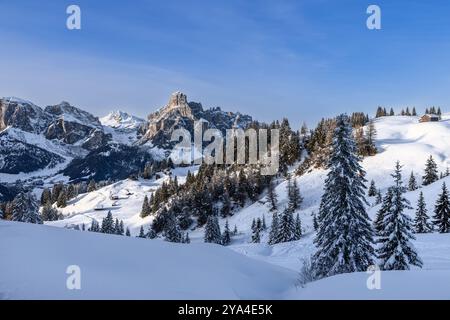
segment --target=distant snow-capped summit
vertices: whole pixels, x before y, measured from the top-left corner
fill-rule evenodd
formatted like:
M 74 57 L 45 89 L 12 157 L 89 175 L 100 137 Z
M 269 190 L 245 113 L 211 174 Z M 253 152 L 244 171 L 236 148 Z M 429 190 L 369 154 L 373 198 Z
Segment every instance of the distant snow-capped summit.
M 129 114 L 120 110 L 116 110 L 111 112 L 106 116 L 99 119 L 103 126 L 111 127 L 117 129 L 138 129 L 145 121 L 145 120 Z

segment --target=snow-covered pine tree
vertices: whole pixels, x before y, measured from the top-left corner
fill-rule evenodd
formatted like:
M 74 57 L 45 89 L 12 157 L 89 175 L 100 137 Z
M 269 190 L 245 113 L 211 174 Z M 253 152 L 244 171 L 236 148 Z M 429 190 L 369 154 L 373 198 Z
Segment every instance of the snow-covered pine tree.
M 183 240 L 183 235 L 179 227 L 178 221 L 176 216 L 172 212 L 168 214 L 166 222 L 164 229 L 164 236 L 166 241 L 170 242 L 181 243 Z
M 12 210 L 12 221 L 16 221 L 29 223 L 42 224 L 42 220 L 39 211 L 39 207 L 36 198 L 32 192 L 24 193 L 26 192 L 20 192 L 14 199 L 11 204 Z
M 218 217 L 214 214 L 208 216 L 205 228 L 204 241 L 204 242 L 208 243 L 212 243 L 221 244 L 222 240 L 220 228 L 218 220 Z
M 126 230 L 125 235 L 129 237 L 131 236 L 130 230 L 127 226 Z
M 369 197 L 372 197 L 377 195 L 377 189 L 375 185 L 375 181 L 373 180 L 371 180 L 370 186 L 368 190 L 368 193 L 367 193 Z
M 294 222 L 293 214 L 290 208 L 286 208 L 280 216 L 278 222 L 278 230 L 277 234 L 275 238 L 275 243 L 280 243 L 292 241 L 294 239 L 295 227 L 295 220 Z
M 96 222 L 98 221 L 94 219 L 91 221 L 91 225 L 89 229 L 88 230 L 88 231 L 93 232 L 100 232 L 100 227 L 98 222 Z
M 233 231 L 233 235 L 237 235 L 238 233 L 237 225 L 235 224 Z
M 231 242 L 231 235 L 229 227 L 228 220 L 226 220 L 226 221 L 223 234 L 222 237 L 222 244 L 226 246 L 230 244 Z
M 432 156 L 430 154 L 430 156 L 427 160 L 425 167 L 425 172 L 423 178 L 423 185 L 428 185 L 438 180 L 439 179 L 438 174 L 437 166 Z
M 319 227 L 317 217 L 317 216 L 313 211 L 313 227 L 315 231 L 317 231 Z
M 288 206 L 291 211 L 294 212 L 300 208 L 301 203 L 303 200 L 300 194 L 300 192 L 296 179 L 294 178 L 292 184 L 289 179 L 288 188 Z
M 438 196 L 435 207 L 433 219 L 433 223 L 438 231 L 438 232 L 443 233 L 450 233 L 450 204 L 448 190 L 446 187 L 445 181 L 442 185 L 442 192 Z
M 384 224 L 384 217 L 387 211 L 391 208 L 392 204 L 393 195 L 393 191 L 392 187 L 389 187 L 382 201 L 382 203 L 381 207 L 377 213 L 374 220 L 374 228 L 377 235 L 380 235 L 381 231 L 385 229 Z
M 381 204 L 382 202 L 382 195 L 381 190 L 378 190 L 377 193 L 375 203 L 375 205 Z
M 143 226 L 140 227 L 139 235 L 136 237 L 140 238 L 144 238 L 146 237 L 145 235 Z
M 428 218 L 426 206 L 423 194 L 423 192 L 420 192 L 418 202 L 417 204 L 416 215 L 414 222 L 414 229 L 415 233 L 427 233 L 432 232 L 433 228 L 429 221 L 429 216 Z
M 108 213 L 106 217 L 102 220 L 101 231 L 103 233 L 110 234 L 114 234 L 115 232 L 114 224 L 114 220 L 112 216 L 112 212 L 110 211 L 108 211 Z
M 411 172 L 408 184 L 408 191 L 413 191 L 418 189 L 418 187 L 415 176 L 412 170 Z
M 265 216 L 263 213 L 262 220 L 262 224 L 261 226 L 262 230 L 266 230 L 267 228 L 265 217 Z
M 406 189 L 402 184 L 401 169 L 401 164 L 397 161 L 393 175 L 394 181 L 394 185 L 391 187 L 392 191 L 392 204 L 385 214 L 384 212 L 383 229 L 378 240 L 379 246 L 377 250 L 377 254 L 381 264 L 381 269 L 386 270 L 409 270 L 409 265 L 422 266 L 422 262 L 417 253 L 411 241 L 415 239 L 412 230 L 412 219 L 403 212 L 406 209 L 411 209 L 410 202 L 403 196 Z
M 273 213 L 271 228 L 269 235 L 269 242 L 267 243 L 271 244 L 271 245 L 276 243 L 276 241 L 278 234 L 279 223 L 278 218 L 278 214 L 275 210 Z
M 324 193 L 322 197 L 318 219 L 319 227 L 316 237 L 314 241 L 318 248 L 312 259 L 315 279 L 342 273 L 361 271 L 366 271 L 369 266 L 373 264 L 374 251 L 373 246 L 373 232 L 370 221 L 365 209 L 365 172 L 359 163 L 359 159 L 352 133 L 352 129 L 348 116 L 344 114 L 337 116 L 332 145 L 332 150 L 329 161 L 329 172 L 325 181 Z
M 295 223 L 295 227 L 293 240 L 300 240 L 300 239 L 302 236 L 302 228 L 301 221 L 298 213 L 296 216 Z
M 152 213 L 152 210 L 149 204 L 149 201 L 147 195 L 145 195 L 141 211 L 140 216 L 141 218 L 145 218 L 146 217 Z
M 125 232 L 124 227 L 123 220 L 120 220 L 119 233 L 120 235 L 124 235 Z
M 190 239 L 189 234 L 190 233 L 186 232 L 186 235 L 184 239 L 184 243 L 189 244 L 190 243 Z
M 259 228 L 255 228 L 252 233 L 252 243 L 260 243 L 261 240 L 260 235 L 260 230 Z
M 269 205 L 270 211 L 276 211 L 277 209 L 277 196 L 275 190 L 274 184 L 272 180 L 269 183 L 268 188 L 268 192 L 266 198 L 267 202 Z

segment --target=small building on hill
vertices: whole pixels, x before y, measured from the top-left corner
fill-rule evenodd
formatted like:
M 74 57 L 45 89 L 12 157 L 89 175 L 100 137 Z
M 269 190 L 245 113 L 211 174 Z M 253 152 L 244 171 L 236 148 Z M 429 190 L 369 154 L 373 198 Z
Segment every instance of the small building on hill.
M 425 122 L 437 122 L 441 119 L 440 118 L 438 115 L 430 114 L 426 114 L 422 116 L 421 116 L 419 120 L 420 123 Z

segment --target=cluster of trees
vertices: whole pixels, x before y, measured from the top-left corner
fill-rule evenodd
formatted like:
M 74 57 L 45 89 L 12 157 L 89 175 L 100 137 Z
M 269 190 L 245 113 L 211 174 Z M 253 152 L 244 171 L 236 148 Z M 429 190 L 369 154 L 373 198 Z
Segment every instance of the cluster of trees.
M 123 235 L 130 236 L 130 231 L 128 226 L 125 231 L 124 225 L 122 220 L 114 219 L 110 210 L 107 214 L 102 220 L 101 225 L 94 219 L 92 220 L 91 225 L 87 230 L 91 232 L 96 232 L 108 234 Z M 83 227 L 84 230 L 84 224 Z
M 159 172 L 165 171 L 165 170 L 174 168 L 174 164 L 171 158 L 169 156 L 168 160 L 164 159 L 162 161 L 158 161 L 150 162 L 146 163 L 143 169 L 143 170 L 138 173 L 138 176 L 143 178 L 144 179 L 151 179 Z
M 337 118 L 333 139 L 333 146 L 329 164 L 330 169 L 325 182 L 324 190 L 317 219 L 317 234 L 314 241 L 318 249 L 311 259 L 311 274 L 316 279 L 342 273 L 365 271 L 374 264 L 377 257 L 383 270 L 401 270 L 408 269 L 410 265 L 421 266 L 421 262 L 410 241 L 414 237 L 411 231 L 413 226 L 412 221 L 403 212 L 409 205 L 404 195 L 406 188 L 402 187 L 401 174 L 401 167 L 398 162 L 393 175 L 394 185 L 389 189 L 392 196 L 391 205 L 385 205 L 382 214 L 378 214 L 373 227 L 365 209 L 365 173 L 360 164 L 356 145 L 348 116 L 340 114 Z M 374 249 L 375 237 L 379 245 L 377 250 Z
M 392 107 L 388 113 L 386 109 L 386 108 L 379 106 L 376 111 L 376 113 L 375 117 L 377 118 L 387 116 L 393 116 L 396 114 L 395 113 Z M 405 109 L 401 109 L 400 113 L 399 114 L 403 116 L 417 116 L 417 113 L 415 107 L 414 107 L 410 110 L 409 106 Z M 433 105 L 433 107 L 425 109 L 425 114 L 433 114 L 441 116 L 442 114 L 440 107 L 436 109 Z
M 442 114 L 440 107 L 437 108 L 437 110 L 434 106 L 430 108 L 426 108 L 425 113 L 426 114 L 432 114 L 436 115 L 441 116 Z

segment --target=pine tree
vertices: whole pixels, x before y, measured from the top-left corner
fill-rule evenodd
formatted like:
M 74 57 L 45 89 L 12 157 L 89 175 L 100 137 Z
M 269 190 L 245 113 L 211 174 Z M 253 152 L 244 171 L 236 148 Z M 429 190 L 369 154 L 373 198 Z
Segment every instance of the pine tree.
M 332 146 L 332 152 L 329 162 L 330 170 L 325 181 L 325 185 L 319 212 L 319 228 L 315 240 L 318 250 L 314 255 L 312 261 L 315 279 L 342 273 L 361 271 L 366 271 L 369 266 L 373 264 L 373 232 L 370 221 L 365 209 L 365 173 L 359 162 L 348 116 L 341 115 L 337 117 Z
M 101 231 L 103 233 L 109 234 L 113 234 L 115 233 L 114 222 L 111 211 L 109 211 L 106 217 L 102 220 Z
M 127 226 L 125 235 L 129 237 L 131 236 L 130 230 Z
M 60 208 L 65 208 L 67 205 L 67 195 L 66 190 L 64 187 L 60 192 L 57 201 L 57 206 Z
M 166 222 L 164 229 L 164 232 L 165 240 L 169 242 L 181 243 L 183 240 L 183 235 L 179 227 L 178 221 L 176 216 L 172 212 L 168 214 Z
M 385 215 L 390 209 L 392 205 L 393 195 L 393 188 L 389 187 L 382 201 L 382 205 L 378 212 L 377 213 L 374 222 L 374 228 L 377 235 L 380 235 L 381 233 L 385 228 L 384 223 L 384 219 Z
M 233 231 L 233 235 L 237 235 L 238 233 L 237 225 L 235 224 Z
M 417 184 L 416 179 L 413 172 L 411 170 L 411 173 L 408 184 L 408 191 L 413 191 L 418 189 L 418 185 Z
M 295 223 L 292 212 L 289 208 L 286 208 L 280 216 L 278 222 L 278 230 L 277 235 L 275 239 L 275 243 L 279 243 L 292 241 L 294 239 L 295 227 Z
M 291 184 L 290 179 L 288 182 L 288 206 L 290 211 L 294 212 L 300 208 L 301 203 L 303 200 L 300 194 L 300 192 L 295 178 Z
M 98 222 L 94 219 L 92 219 L 91 224 L 91 226 L 88 230 L 88 231 L 93 232 L 100 232 L 100 227 Z
M 377 193 L 376 198 L 375 205 L 378 205 L 382 203 L 382 197 L 381 190 L 378 190 Z
M 415 107 L 413 107 L 412 112 L 412 116 L 417 116 L 417 113 Z
M 418 202 L 417 204 L 416 215 L 414 222 L 414 227 L 415 233 L 427 233 L 432 232 L 432 227 L 430 223 L 429 222 L 429 218 L 427 214 L 426 204 L 425 203 L 424 199 L 423 192 L 420 192 Z
M 313 214 L 313 227 L 315 231 L 318 231 L 319 227 L 318 223 L 317 216 L 314 212 Z
M 42 208 L 41 217 L 43 221 L 54 221 L 58 220 L 58 211 L 49 204 L 47 204 Z
M 300 239 L 302 236 L 302 230 L 301 221 L 298 213 L 296 216 L 295 223 L 295 227 L 293 240 L 300 240 Z
M 187 231 L 184 241 L 184 243 L 189 244 L 190 242 L 189 234 Z
M 410 217 L 403 213 L 404 209 L 411 209 L 409 202 L 404 196 L 406 189 L 402 184 L 401 170 L 401 166 L 397 160 L 394 174 L 391 175 L 394 179 L 394 186 L 392 186 L 392 205 L 384 215 L 383 228 L 378 241 L 380 245 L 377 251 L 378 256 L 381 262 L 381 268 L 384 270 L 409 270 L 409 265 L 422 266 L 422 261 L 418 256 L 411 242 L 415 238 L 412 232 L 412 221 Z
M 390 108 L 389 116 L 394 116 L 395 114 L 394 110 L 392 109 L 394 108 Z
M 43 206 L 47 205 L 51 205 L 52 203 L 52 198 L 51 191 L 47 188 L 45 188 L 42 193 L 41 196 L 41 205 Z
M 42 220 L 39 211 L 39 207 L 36 198 L 32 192 L 27 193 L 23 192 L 17 195 L 12 202 L 11 206 L 12 210 L 12 221 L 26 222 L 27 223 L 42 224 Z
M 141 211 L 140 216 L 142 218 L 144 218 L 151 214 L 152 212 L 147 195 L 145 195 Z
M 423 185 L 428 185 L 438 180 L 439 179 L 438 176 L 437 166 L 432 156 L 430 154 L 430 158 L 427 160 L 425 169 L 425 173 L 423 177 Z
M 272 181 L 270 181 L 268 187 L 268 192 L 266 198 L 266 199 L 269 204 L 270 211 L 276 211 L 277 209 L 277 197 L 274 186 Z
M 435 207 L 433 219 L 433 224 L 437 227 L 438 232 L 443 233 L 450 233 L 450 204 L 448 192 L 445 182 L 442 185 L 442 192 L 438 196 Z
M 224 231 L 222 237 L 222 244 L 226 246 L 230 244 L 231 242 L 231 236 L 229 228 L 228 220 L 226 220 Z
M 139 235 L 136 237 L 141 238 L 146 238 L 146 237 L 143 226 L 140 227 Z
M 271 228 L 269 235 L 269 241 L 268 243 L 272 245 L 272 244 L 276 244 L 278 233 L 279 224 L 278 219 L 278 214 L 275 210 L 273 213 Z
M 252 243 L 260 243 L 261 240 L 260 235 L 260 230 L 259 228 L 255 228 L 252 233 Z
M 219 224 L 217 216 L 213 214 L 208 216 L 205 228 L 204 241 L 207 243 L 212 243 L 221 244 L 222 240 Z
M 368 192 L 368 196 L 371 197 L 372 197 L 377 195 L 377 191 L 374 180 L 371 180 L 370 186 Z
M 261 225 L 262 229 L 262 230 L 266 230 L 267 228 L 265 217 L 265 215 L 263 215 L 262 218 L 262 227 Z
M 119 235 L 121 234 L 120 227 L 120 223 L 118 219 L 118 218 L 115 219 L 114 228 L 114 234 Z

